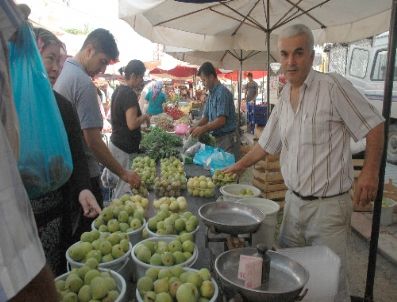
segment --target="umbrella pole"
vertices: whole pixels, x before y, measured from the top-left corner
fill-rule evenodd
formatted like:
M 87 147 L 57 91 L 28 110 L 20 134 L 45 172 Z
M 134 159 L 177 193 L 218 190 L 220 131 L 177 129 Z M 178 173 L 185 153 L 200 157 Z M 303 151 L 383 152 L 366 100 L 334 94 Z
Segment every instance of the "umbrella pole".
M 268 29 L 266 33 L 267 51 L 267 98 L 267 120 L 269 119 L 270 113 L 270 9 L 269 0 L 267 0 L 267 29 Z
M 237 124 L 238 129 L 240 129 L 241 111 L 241 102 L 242 84 L 242 59 L 240 59 L 239 62 L 240 62 L 239 77 L 238 95 L 238 126 Z M 240 58 L 242 58 L 242 52 L 241 50 L 241 54 Z
M 262 89 L 261 94 L 261 103 L 263 106 L 264 100 L 264 87 L 265 75 L 263 74 L 262 80 L 261 91 Z
M 385 80 L 383 109 L 382 113 L 385 119 L 385 125 L 384 130 L 385 138 L 383 152 L 379 174 L 379 184 L 376 199 L 374 205 L 372 226 L 371 235 L 368 264 L 366 286 L 364 301 L 373 302 L 373 290 L 375 275 L 378 243 L 380 223 L 380 218 L 384 184 L 384 175 L 386 162 L 389 126 L 393 84 L 393 80 L 397 39 L 397 33 L 396 29 L 397 25 L 397 0 L 393 0 L 389 32 L 388 55 L 387 67 Z

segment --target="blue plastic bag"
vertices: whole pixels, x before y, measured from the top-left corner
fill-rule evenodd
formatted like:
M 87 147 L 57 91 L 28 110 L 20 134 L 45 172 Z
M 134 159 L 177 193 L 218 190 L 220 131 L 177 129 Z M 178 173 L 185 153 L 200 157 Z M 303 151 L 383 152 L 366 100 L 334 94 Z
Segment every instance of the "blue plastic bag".
M 201 145 L 201 146 L 194 156 L 193 161 L 193 163 L 200 166 L 204 166 L 205 169 L 205 164 L 210 155 L 215 152 L 216 148 L 213 147 L 208 145 L 202 144 Z
M 10 69 L 13 94 L 20 127 L 20 147 L 18 163 L 18 167 L 23 181 L 30 198 L 35 198 L 58 188 L 68 180 L 73 168 L 71 155 L 66 132 L 55 98 L 54 94 L 45 69 L 32 32 L 29 25 L 26 23 L 19 29 L 16 41 L 9 43 L 10 56 Z
M 216 169 L 217 170 L 221 170 L 225 168 L 234 164 L 235 162 L 235 157 L 233 154 L 226 152 L 223 149 L 219 148 L 214 153 L 210 155 L 205 164 L 209 167 L 211 175 L 213 175 Z

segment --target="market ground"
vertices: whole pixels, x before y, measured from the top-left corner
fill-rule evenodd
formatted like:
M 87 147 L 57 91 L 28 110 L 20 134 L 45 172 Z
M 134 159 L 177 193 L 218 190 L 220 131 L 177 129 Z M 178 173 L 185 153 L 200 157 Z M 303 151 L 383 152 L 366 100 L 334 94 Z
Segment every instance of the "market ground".
M 349 277 L 352 295 L 363 297 L 365 289 L 368 259 L 369 247 L 369 242 L 360 234 L 352 230 L 352 233 L 350 246 L 349 269 Z M 392 259 L 386 259 L 378 253 L 375 279 L 374 290 L 374 301 L 379 302 L 392 302 L 397 301 L 397 266 L 396 259 L 397 251 L 388 251 L 388 253 Z M 385 174 L 385 183 L 390 179 L 397 185 L 397 165 L 387 164 Z M 395 236 L 390 240 L 394 240 Z

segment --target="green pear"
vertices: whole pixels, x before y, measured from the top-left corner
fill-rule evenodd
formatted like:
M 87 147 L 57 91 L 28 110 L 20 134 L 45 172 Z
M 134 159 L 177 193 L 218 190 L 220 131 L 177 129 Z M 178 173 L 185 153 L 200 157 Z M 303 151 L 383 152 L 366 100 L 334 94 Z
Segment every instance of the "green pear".
M 156 295 L 156 297 L 155 302 L 173 302 L 173 300 L 171 296 L 168 292 L 162 292 Z
M 57 291 L 61 292 L 61 291 L 65 290 L 65 282 L 66 284 L 65 280 L 59 280 L 55 281 L 55 284 Z
M 176 298 L 178 302 L 197 302 L 197 301 L 199 297 L 198 291 L 195 285 L 194 285 L 190 283 L 182 283 L 178 288 L 176 294 Z
M 152 267 L 148 269 L 147 269 L 145 273 L 146 274 L 144 275 L 149 277 L 154 281 L 158 278 L 159 270 L 159 269 Z
M 89 285 L 83 285 L 80 289 L 78 293 L 78 296 L 79 302 L 86 302 L 90 301 L 92 297 L 91 293 L 91 289 Z
M 139 292 L 143 297 L 145 293 L 149 291 L 152 291 L 154 287 L 153 280 L 153 279 L 147 276 L 146 276 L 139 278 L 139 279 L 137 283 L 137 288 Z
M 200 289 L 200 294 L 202 297 L 210 299 L 214 294 L 215 288 L 212 282 L 208 280 L 204 280 L 206 281 L 203 281 L 201 286 Z
M 95 277 L 100 276 L 100 272 L 99 271 L 95 269 L 92 269 L 88 271 L 85 275 L 84 280 L 84 284 L 89 285 L 91 284 L 91 282 Z
M 96 276 L 98 277 L 93 278 L 90 285 L 91 289 L 92 297 L 94 299 L 100 299 L 104 298 L 107 294 L 108 290 L 107 291 L 106 283 L 104 278 L 100 276 Z
M 72 292 L 70 292 L 66 293 L 63 297 L 62 302 L 78 302 L 78 297 L 76 293 Z
M 146 292 L 143 298 L 144 298 L 143 301 L 146 302 L 155 302 L 156 298 L 156 293 L 153 291 L 150 291 Z
M 154 284 L 154 290 L 156 294 L 158 294 L 162 292 L 168 292 L 168 279 L 166 278 L 162 278 L 164 279 L 159 279 L 155 281 L 154 280 L 153 286 Z
M 65 282 L 65 288 L 75 293 L 78 293 L 79 289 L 81 288 L 83 284 L 83 280 L 76 275 L 74 274 L 70 274 L 67 278 Z
M 114 290 L 110 290 L 112 291 L 109 291 L 107 295 L 102 301 L 103 302 L 112 302 L 116 301 L 119 296 L 120 295 L 118 291 Z

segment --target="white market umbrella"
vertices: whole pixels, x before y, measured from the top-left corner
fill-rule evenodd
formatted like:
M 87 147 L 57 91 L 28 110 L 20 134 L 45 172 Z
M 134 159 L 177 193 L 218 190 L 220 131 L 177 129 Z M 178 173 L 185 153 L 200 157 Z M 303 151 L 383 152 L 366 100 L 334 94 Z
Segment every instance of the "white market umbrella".
M 181 61 L 196 65 L 201 65 L 202 63 L 207 61 L 212 63 L 216 68 L 228 70 L 241 70 L 245 71 L 258 70 L 264 70 L 267 65 L 267 54 L 265 51 L 251 50 L 235 50 L 213 51 L 208 52 L 165 46 L 164 52 Z M 277 61 L 277 53 L 271 53 L 270 63 Z
M 272 34 L 271 40 L 277 41 L 277 34 L 286 24 L 303 23 L 312 29 L 316 38 L 316 43 L 321 44 L 325 42 L 347 42 L 362 39 L 388 30 L 389 25 L 391 6 L 391 0 L 260 0 L 242 0 L 212 1 L 208 3 L 197 4 L 168 0 L 119 0 L 119 17 L 129 23 L 138 33 L 152 41 L 161 44 L 203 51 L 219 51 L 235 49 L 250 50 L 267 50 L 266 35 L 267 31 Z M 271 41 L 270 45 L 277 45 Z
M 387 31 L 389 24 L 391 9 L 391 0 L 385 0 L 269 0 L 237 0 L 215 1 L 196 1 L 202 3 L 184 3 L 184 1 L 162 0 L 119 0 L 119 17 L 129 23 L 138 33 L 154 42 L 170 46 L 189 48 L 199 51 L 212 52 L 230 50 L 258 50 L 265 51 L 269 54 L 276 51 L 277 35 L 285 26 L 297 23 L 303 23 L 313 30 L 316 43 L 321 44 L 325 42 L 349 42 Z M 270 95 L 268 80 L 267 97 L 268 103 Z M 270 61 L 269 57 L 264 63 Z M 186 2 L 196 2 L 191 0 Z

